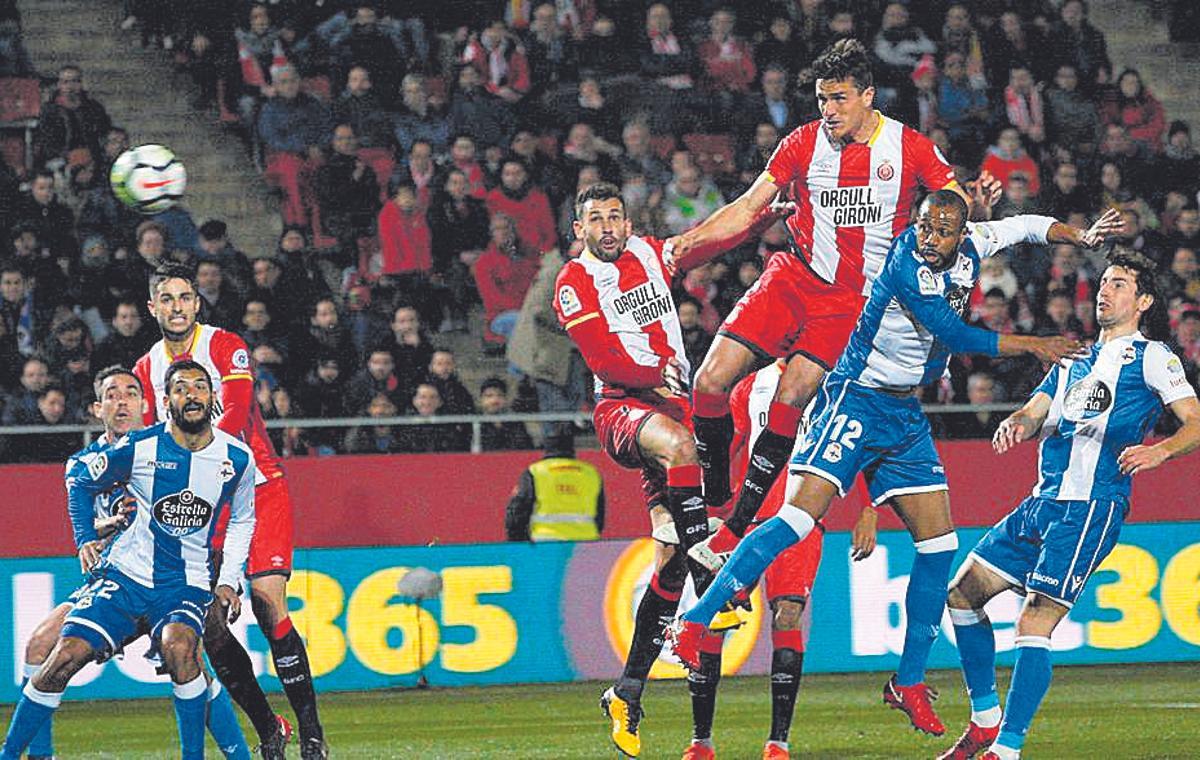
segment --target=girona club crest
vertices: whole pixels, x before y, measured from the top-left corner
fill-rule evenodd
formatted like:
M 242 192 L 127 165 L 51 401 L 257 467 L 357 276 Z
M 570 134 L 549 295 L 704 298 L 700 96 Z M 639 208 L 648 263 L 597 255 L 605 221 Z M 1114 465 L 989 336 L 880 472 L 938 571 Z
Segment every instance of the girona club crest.
M 893 166 L 887 161 L 883 161 L 878 167 L 876 172 L 878 179 L 885 182 L 890 180 L 894 177 L 895 171 Z

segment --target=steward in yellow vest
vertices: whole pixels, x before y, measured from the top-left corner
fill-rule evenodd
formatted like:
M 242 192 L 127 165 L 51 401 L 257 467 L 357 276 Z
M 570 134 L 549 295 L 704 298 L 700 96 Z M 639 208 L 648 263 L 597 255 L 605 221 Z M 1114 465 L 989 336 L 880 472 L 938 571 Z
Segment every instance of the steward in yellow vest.
M 531 465 L 523 472 L 507 506 L 505 522 L 507 541 L 585 541 L 598 539 L 603 528 L 605 504 L 602 478 L 593 465 L 575 458 L 572 432 L 561 429 L 547 438 L 544 444 L 545 457 Z

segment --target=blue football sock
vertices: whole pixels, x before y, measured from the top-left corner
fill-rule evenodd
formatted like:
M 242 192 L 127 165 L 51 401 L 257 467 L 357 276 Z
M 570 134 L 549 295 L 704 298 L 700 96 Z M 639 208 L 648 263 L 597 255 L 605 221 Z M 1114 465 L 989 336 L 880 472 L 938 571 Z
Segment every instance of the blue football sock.
M 204 760 L 205 729 L 207 698 L 207 683 L 202 673 L 193 680 L 183 684 L 174 684 L 174 707 L 177 720 L 182 760 Z
M 964 610 L 951 608 L 950 613 L 954 626 L 962 669 L 973 712 L 979 713 L 999 706 L 995 677 L 995 639 L 990 620 L 982 610 Z
M 52 733 L 53 717 L 52 716 L 44 722 L 30 742 L 27 751 L 28 756 L 47 757 L 54 756 Z M 41 668 L 41 664 L 24 663 L 24 679 L 21 684 L 22 688 Z
M 22 695 L 12 715 L 4 744 L 0 751 L 0 757 L 4 760 L 18 760 L 42 725 L 48 721 L 61 702 L 62 694 L 43 692 L 27 683 L 22 690 Z
M 694 606 L 681 617 L 687 621 L 700 623 L 707 626 L 712 619 L 739 590 L 755 582 L 779 553 L 801 540 L 811 531 L 815 523 L 807 513 L 792 507 L 790 511 L 803 517 L 792 517 L 792 524 L 779 516 L 771 518 L 742 539 L 728 561 L 722 567 L 707 590 Z M 798 528 L 803 529 L 803 535 L 798 533 Z
M 207 723 L 208 729 L 224 756 L 232 760 L 251 760 L 250 750 L 235 713 L 232 700 L 227 690 L 223 688 L 218 680 L 214 679 L 208 687 Z
M 1016 750 L 1021 749 L 1033 719 L 1051 683 L 1052 669 L 1050 654 L 1050 638 L 1031 636 L 1018 636 L 1015 640 L 1017 653 L 1000 733 L 995 743 Z
M 923 682 L 930 651 L 939 634 L 941 618 L 945 607 L 950 571 L 958 544 L 956 533 L 948 534 L 919 542 L 906 593 L 905 606 L 907 620 L 904 646 L 896 676 L 898 686 L 911 686 Z

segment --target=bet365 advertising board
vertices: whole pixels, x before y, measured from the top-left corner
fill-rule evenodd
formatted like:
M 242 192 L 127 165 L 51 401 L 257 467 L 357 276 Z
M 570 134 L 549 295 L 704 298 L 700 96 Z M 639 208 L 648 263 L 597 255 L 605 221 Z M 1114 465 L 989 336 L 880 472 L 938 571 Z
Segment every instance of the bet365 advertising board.
M 654 547 L 644 539 L 576 544 L 486 544 L 453 546 L 298 550 L 292 588 L 293 621 L 308 640 L 311 664 L 321 690 L 349 690 L 411 686 L 423 674 L 434 687 L 614 678 L 618 673 L 632 632 L 634 608 L 650 577 Z M 1094 575 L 1084 595 L 1055 634 L 1057 663 L 1096 663 L 1200 660 L 1200 522 L 1126 524 L 1118 547 Z M 885 532 L 873 557 L 851 563 L 847 533 L 829 533 L 806 624 L 809 637 L 805 665 L 808 672 L 894 669 L 905 631 L 903 599 L 914 551 L 906 533 Z M 0 701 L 13 702 L 18 694 L 25 641 L 36 625 L 81 581 L 74 558 L 0 559 Z M 144 657 L 145 640 L 131 644 L 124 656 L 80 672 L 67 698 L 111 698 L 165 696 L 170 688 Z M 770 623 L 762 597 L 756 594 L 752 619 L 725 642 L 725 672 L 761 675 L 769 671 Z M 1021 598 L 1008 593 L 994 600 L 988 611 L 995 627 L 1001 662 L 1011 662 L 1013 626 Z M 439 598 L 418 604 L 397 594 L 398 581 L 415 566 L 439 572 L 444 586 Z M 276 689 L 267 645 L 246 604 L 244 617 L 235 625 L 268 689 Z M 943 633 L 932 654 L 933 667 L 957 668 L 952 627 L 944 618 Z M 683 670 L 664 656 L 655 666 L 654 677 L 680 678 Z M 960 560 L 984 531 L 979 528 L 960 528 Z

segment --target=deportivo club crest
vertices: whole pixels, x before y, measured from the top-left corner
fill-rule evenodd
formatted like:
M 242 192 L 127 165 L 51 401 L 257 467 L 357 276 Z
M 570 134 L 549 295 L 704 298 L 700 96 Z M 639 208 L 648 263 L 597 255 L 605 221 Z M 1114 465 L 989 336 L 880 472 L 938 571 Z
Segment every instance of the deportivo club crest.
M 194 533 L 207 526 L 214 513 L 214 507 L 188 488 L 176 494 L 171 494 L 160 499 L 153 506 L 154 519 L 168 535 L 179 538 Z

